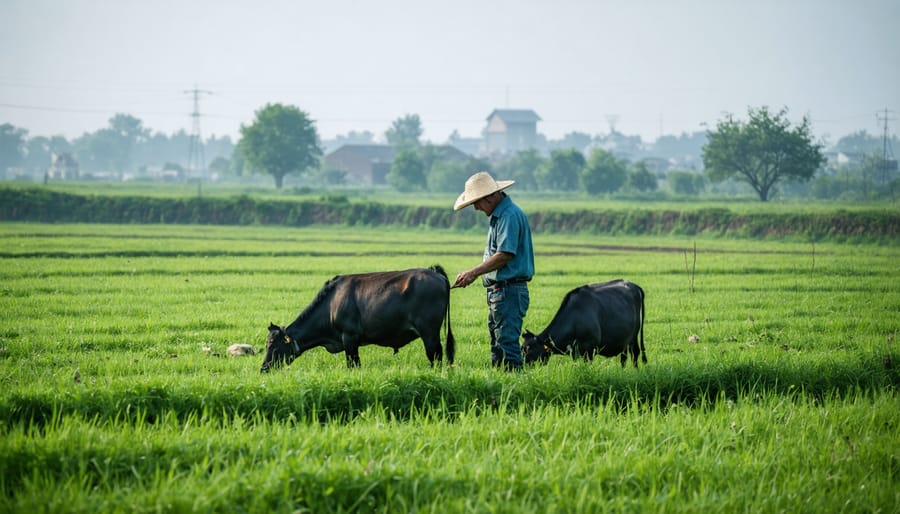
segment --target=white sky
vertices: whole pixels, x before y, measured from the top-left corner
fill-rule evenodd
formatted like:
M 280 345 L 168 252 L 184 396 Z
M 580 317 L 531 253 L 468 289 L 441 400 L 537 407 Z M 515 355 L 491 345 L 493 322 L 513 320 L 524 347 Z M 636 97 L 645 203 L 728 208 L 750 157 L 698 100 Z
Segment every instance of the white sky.
M 610 116 L 617 116 L 616 130 L 652 141 L 660 135 L 704 130 L 729 113 L 745 119 L 748 107 L 788 108 L 792 121 L 809 114 L 815 134 L 831 141 L 859 129 L 880 136 L 876 112 L 887 108 L 896 119 L 900 110 L 900 0 L 462 0 L 444 1 L 414 0 L 253 0 L 0 0 L 0 122 L 29 130 L 29 136 L 62 134 L 70 139 L 104 127 L 116 112 L 134 115 L 155 132 L 191 131 L 192 97 L 184 91 L 195 87 L 213 92 L 200 98 L 202 134 L 238 137 L 240 125 L 252 123 L 255 110 L 275 101 L 296 106 L 310 114 L 322 138 L 368 129 L 380 137 L 393 120 L 410 113 L 421 116 L 427 141 L 444 142 L 454 129 L 467 138 L 478 136 L 493 108 L 532 108 L 542 119 L 537 130 L 554 140 L 571 131 L 608 134 Z M 898 121 L 892 121 L 891 133 L 898 133 Z

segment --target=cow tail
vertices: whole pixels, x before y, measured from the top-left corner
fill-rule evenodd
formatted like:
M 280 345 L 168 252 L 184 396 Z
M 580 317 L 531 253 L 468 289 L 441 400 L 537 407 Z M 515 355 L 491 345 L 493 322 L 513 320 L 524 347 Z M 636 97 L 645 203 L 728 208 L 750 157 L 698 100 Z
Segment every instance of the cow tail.
M 449 364 L 453 365 L 455 357 L 455 340 L 452 331 L 450 321 L 450 305 L 449 290 L 448 288 L 447 310 L 445 322 L 446 322 L 446 356 Z
M 645 365 L 647 361 L 646 351 L 644 345 L 644 334 L 645 312 L 645 295 L 643 289 L 639 287 L 640 291 L 641 303 L 641 315 L 640 338 L 640 347 L 642 360 Z
M 445 321 L 446 337 L 445 335 L 446 343 L 445 352 L 448 364 L 453 365 L 455 358 L 455 339 L 453 335 L 450 320 L 450 287 L 449 279 L 443 267 L 438 264 L 435 264 L 429 268 L 442 276 L 447 280 L 448 289 L 447 290 L 447 307 Z

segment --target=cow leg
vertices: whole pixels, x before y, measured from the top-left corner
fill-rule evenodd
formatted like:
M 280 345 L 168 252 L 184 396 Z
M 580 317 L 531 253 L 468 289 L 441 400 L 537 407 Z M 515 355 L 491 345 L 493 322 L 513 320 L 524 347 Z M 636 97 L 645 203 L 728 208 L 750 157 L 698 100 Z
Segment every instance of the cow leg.
M 422 338 L 426 353 L 431 366 L 433 367 L 436 360 L 438 364 L 442 363 L 443 349 L 440 340 L 440 333 L 436 335 L 424 336 Z
M 348 368 L 360 367 L 360 360 L 358 352 L 359 346 L 357 341 L 345 334 L 342 338 L 344 344 L 346 360 Z
M 626 365 L 628 357 L 628 351 L 627 349 L 621 353 L 620 356 L 621 367 L 624 368 Z
M 345 352 L 347 365 L 348 368 L 355 368 L 360 366 L 360 360 L 357 347 L 352 350 L 348 348 Z
M 638 366 L 638 361 L 640 353 L 640 348 L 638 342 L 637 337 L 635 337 L 630 345 L 632 360 L 634 367 L 637 368 Z
M 595 348 L 589 348 L 583 355 L 584 360 L 587 362 L 592 362 L 595 354 Z

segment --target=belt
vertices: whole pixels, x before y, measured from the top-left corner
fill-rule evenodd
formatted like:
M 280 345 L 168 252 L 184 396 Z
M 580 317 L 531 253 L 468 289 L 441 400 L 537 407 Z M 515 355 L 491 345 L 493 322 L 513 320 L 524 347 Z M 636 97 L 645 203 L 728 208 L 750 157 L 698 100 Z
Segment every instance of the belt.
M 501 287 L 509 285 L 522 284 L 529 282 L 532 278 L 513 278 L 513 279 L 494 281 L 488 284 L 487 287 Z

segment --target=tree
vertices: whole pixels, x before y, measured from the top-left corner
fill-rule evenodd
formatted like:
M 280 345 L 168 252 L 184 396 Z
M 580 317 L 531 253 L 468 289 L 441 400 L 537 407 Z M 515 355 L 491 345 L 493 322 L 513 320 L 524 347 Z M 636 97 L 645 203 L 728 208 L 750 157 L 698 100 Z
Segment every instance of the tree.
M 666 156 L 675 158 L 681 161 L 695 158 L 699 159 L 702 153 L 702 148 L 708 141 L 706 132 L 683 133 L 679 136 L 671 135 L 661 135 L 652 145 L 652 152 L 656 155 Z
M 861 130 L 842 137 L 834 144 L 832 151 L 855 155 L 881 155 L 883 150 L 883 138 L 871 135 L 865 130 Z M 893 146 L 897 145 L 897 137 L 893 136 L 889 143 Z
M 677 194 L 688 195 L 696 195 L 703 191 L 705 185 L 703 176 L 699 174 L 682 171 L 673 171 L 668 173 L 668 181 L 673 192 Z
M 711 181 L 720 182 L 732 177 L 749 184 L 757 193 L 761 201 L 765 202 L 775 193 L 777 184 L 785 180 L 805 181 L 810 179 L 825 161 L 821 144 L 813 142 L 809 119 L 806 115 L 799 126 L 792 128 L 787 117 L 787 108 L 775 113 L 770 113 L 767 107 L 749 110 L 749 121 L 745 123 L 734 119 L 730 116 L 718 122 L 716 129 L 708 132 L 708 142 L 703 148 L 703 160 L 707 175 Z
M 75 140 L 73 147 L 77 159 L 85 171 L 102 172 L 112 171 L 121 172 L 125 169 L 129 160 L 129 149 L 123 142 L 122 136 L 111 128 L 103 128 L 91 134 L 85 134 Z
M 548 141 L 548 146 L 553 149 L 574 149 L 583 152 L 592 143 L 592 136 L 589 134 L 575 131 L 565 134 L 561 140 L 553 141 Z
M 506 179 L 511 179 L 516 181 L 516 187 L 522 190 L 538 190 L 536 175 L 541 168 L 546 165 L 546 159 L 542 157 L 538 151 L 534 149 L 528 149 L 516 153 L 512 158 L 497 165 L 496 170 L 496 175 Z
M 420 138 L 423 132 L 420 117 L 416 114 L 411 114 L 397 119 L 393 122 L 391 127 L 385 132 L 385 137 L 389 144 L 399 149 L 410 147 L 416 147 L 420 145 Z
M 216 156 L 208 166 L 209 171 L 216 174 L 220 177 L 230 174 L 232 165 L 231 160 L 225 157 L 221 156 Z
M 10 168 L 18 166 L 22 161 L 27 134 L 27 130 L 18 128 L 8 123 L 0 125 L 0 170 L 4 171 Z
M 134 169 L 133 163 L 137 148 L 149 141 L 149 131 L 143 128 L 141 120 L 130 115 L 118 113 L 109 119 L 109 126 L 90 134 L 86 133 L 73 141 L 72 148 L 83 170 L 88 171 L 114 171 L 118 173 L 122 173 L 129 169 Z
M 395 157 L 391 165 L 391 168 L 386 178 L 389 184 L 401 192 L 408 192 L 422 190 L 426 188 L 425 166 L 420 156 L 414 150 L 408 149 L 402 149 Z
M 570 191 L 578 190 L 579 176 L 585 165 L 585 159 L 582 153 L 573 149 L 566 150 L 555 150 L 551 152 L 550 158 L 540 170 L 537 174 L 538 181 L 541 186 L 551 190 Z
M 25 149 L 25 157 L 23 161 L 25 168 L 30 172 L 39 172 L 43 173 L 50 166 L 51 160 L 50 140 L 43 136 L 36 136 L 27 141 Z
M 241 139 L 238 144 L 242 158 L 251 169 L 270 174 L 274 177 L 277 190 L 282 187 L 284 177 L 289 174 L 302 174 L 309 169 L 317 166 L 322 151 L 318 143 L 319 138 L 313 123 L 305 112 L 296 107 L 279 104 L 268 104 L 257 112 L 254 122 L 249 127 L 242 124 L 240 129 Z
M 445 160 L 434 163 L 427 177 L 428 190 L 435 192 L 459 192 L 463 189 L 465 182 L 474 172 L 467 161 L 451 160 Z
M 629 185 L 635 190 L 643 192 L 654 191 L 657 189 L 657 178 L 655 174 L 648 169 L 644 161 L 640 161 L 635 165 L 633 170 L 629 174 L 628 179 Z
M 71 151 L 71 145 L 63 136 L 57 135 L 51 137 L 37 136 L 28 140 L 25 147 L 24 167 L 31 172 L 35 172 L 44 173 L 52 163 L 53 154 L 59 155 L 63 153 Z
M 109 119 L 109 131 L 110 143 L 114 148 L 115 155 L 117 156 L 113 161 L 113 167 L 117 172 L 121 173 L 132 167 L 133 155 L 135 147 L 148 139 L 149 131 L 143 128 L 141 120 L 133 116 L 126 114 L 118 113 Z
M 330 168 L 321 169 L 315 176 L 320 183 L 326 186 L 339 186 L 347 184 L 347 173 L 345 170 Z
M 612 193 L 618 190 L 625 184 L 628 175 L 626 164 L 609 152 L 598 148 L 592 152 L 579 178 L 582 188 L 590 194 Z

